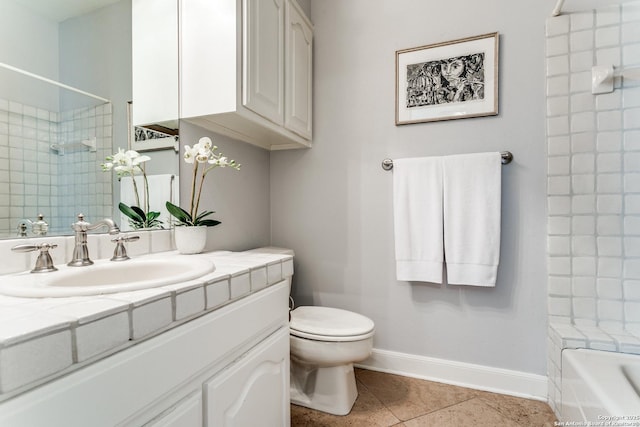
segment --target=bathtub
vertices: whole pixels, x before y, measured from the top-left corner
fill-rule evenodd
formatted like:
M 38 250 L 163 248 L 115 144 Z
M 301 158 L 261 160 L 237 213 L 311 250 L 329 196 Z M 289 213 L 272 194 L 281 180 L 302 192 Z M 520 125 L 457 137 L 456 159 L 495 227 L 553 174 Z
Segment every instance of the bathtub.
M 595 425 L 621 425 L 640 426 L 640 355 L 635 355 L 584 349 L 565 349 L 562 353 L 562 365 L 561 408 L 560 417 L 562 421 L 589 422 Z

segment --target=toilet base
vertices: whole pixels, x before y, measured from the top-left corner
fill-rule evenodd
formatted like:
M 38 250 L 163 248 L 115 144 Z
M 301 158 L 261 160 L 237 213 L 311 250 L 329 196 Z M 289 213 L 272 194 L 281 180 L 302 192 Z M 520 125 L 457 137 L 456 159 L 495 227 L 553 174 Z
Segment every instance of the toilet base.
M 302 363 L 291 359 L 290 391 L 290 399 L 293 404 L 336 415 L 347 415 L 351 410 L 358 395 L 352 363 L 337 366 L 321 367 Z

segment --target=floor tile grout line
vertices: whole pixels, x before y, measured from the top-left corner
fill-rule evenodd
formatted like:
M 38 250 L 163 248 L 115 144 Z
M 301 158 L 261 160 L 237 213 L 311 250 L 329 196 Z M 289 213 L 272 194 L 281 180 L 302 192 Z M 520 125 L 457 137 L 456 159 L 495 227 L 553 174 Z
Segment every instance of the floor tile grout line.
M 430 411 L 421 414 L 406 420 L 402 420 L 399 422 L 403 423 L 409 421 L 439 412 L 444 410 L 474 399 L 479 398 L 479 396 L 474 396 L 469 398 L 468 398 L 446 406 Z M 399 419 L 391 409 L 387 405 L 383 403 L 383 406 L 391 412 L 395 417 Z
M 373 397 L 379 402 L 382 407 L 383 408 L 387 410 L 398 422 L 392 425 L 393 426 L 403 423 L 404 421 L 399 418 L 395 414 L 374 392 L 361 381 L 356 377 L 355 379 L 356 381 L 356 385 L 360 385 L 370 393 L 372 397 Z

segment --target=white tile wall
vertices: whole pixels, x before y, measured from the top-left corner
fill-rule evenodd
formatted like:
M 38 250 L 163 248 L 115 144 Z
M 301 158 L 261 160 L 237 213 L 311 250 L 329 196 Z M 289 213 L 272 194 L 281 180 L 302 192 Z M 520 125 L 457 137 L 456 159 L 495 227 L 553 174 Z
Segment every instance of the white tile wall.
M 43 213 L 53 232 L 68 231 L 68 227 L 77 213 L 82 211 L 89 218 L 101 218 L 112 214 L 111 178 L 107 173 L 96 180 L 95 176 L 101 162 L 112 150 L 111 125 L 111 104 L 59 113 L 47 111 L 15 102 L 0 99 L 0 180 L 10 184 L 0 189 L 0 232 L 4 235 L 15 235 L 18 222 L 23 219 L 36 220 L 38 213 Z M 97 151 L 91 153 L 84 150 L 70 152 L 60 155 L 50 148 L 51 144 L 72 143 L 91 137 L 97 137 Z
M 63 142 L 76 142 L 96 136 L 98 149 L 95 153 L 84 150 L 77 151 L 64 156 L 59 156 L 58 167 L 62 173 L 59 179 L 59 183 L 65 190 L 58 193 L 58 202 L 60 219 L 57 223 L 63 223 L 63 228 L 67 227 L 68 218 L 74 218 L 78 212 L 83 212 L 87 219 L 108 217 L 112 216 L 111 187 L 112 177 L 110 173 L 99 173 L 99 165 L 103 162 L 105 157 L 113 153 L 112 140 L 112 109 L 111 104 L 104 104 L 96 107 L 84 108 L 61 112 L 59 139 Z
M 629 236 L 640 234 L 640 87 L 624 82 L 611 94 L 592 95 L 590 91 L 590 67 L 602 60 L 621 56 L 626 63 L 640 63 L 640 51 L 636 50 L 640 40 L 640 2 L 635 1 L 599 10 L 574 13 L 547 20 L 547 100 L 549 226 L 549 261 L 550 283 L 554 283 L 554 297 L 558 297 L 559 279 L 562 275 L 594 278 L 592 284 L 601 278 L 619 280 L 623 277 L 633 279 L 640 277 L 640 240 Z M 571 322 L 579 313 L 582 320 L 589 314 L 597 324 L 599 318 L 598 313 L 606 314 L 607 319 L 613 318 L 612 309 L 620 306 L 624 294 L 602 291 L 593 295 L 594 301 L 572 300 L 583 296 L 585 287 L 574 284 L 569 294 L 560 293 L 569 303 L 554 302 L 553 307 L 565 307 L 555 313 L 566 312 Z
M 631 151 L 635 151 L 640 150 L 640 132 L 635 130 L 625 131 L 624 138 L 624 146 L 625 150 Z
M 604 350 L 640 353 L 640 304 L 640 84 L 616 78 L 614 93 L 592 95 L 590 85 L 590 70 L 593 65 L 640 65 L 640 1 L 635 0 L 618 5 L 548 19 L 546 33 L 548 187 L 548 263 L 549 315 L 550 319 L 548 365 L 550 403 L 555 410 L 560 396 L 560 350 L 569 347 L 582 347 Z

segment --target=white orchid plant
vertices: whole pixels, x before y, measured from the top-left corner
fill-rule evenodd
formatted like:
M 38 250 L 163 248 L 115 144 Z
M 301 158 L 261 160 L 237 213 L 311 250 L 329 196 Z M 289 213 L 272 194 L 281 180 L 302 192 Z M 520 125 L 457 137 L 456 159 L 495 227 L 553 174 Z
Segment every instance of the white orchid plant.
M 214 213 L 213 211 L 207 211 L 199 212 L 199 208 L 203 185 L 206 175 L 212 170 L 219 167 L 228 167 L 239 170 L 241 166 L 234 160 L 230 160 L 221 153 L 217 153 L 218 147 L 214 145 L 209 137 L 202 137 L 196 145 L 190 146 L 185 144 L 184 151 L 184 161 L 188 164 L 193 165 L 192 181 L 189 211 L 166 201 L 166 208 L 171 215 L 176 218 L 176 225 L 185 226 L 217 226 L 221 221 L 206 218 Z
M 142 155 L 135 151 L 118 148 L 118 152 L 105 158 L 106 162 L 101 165 L 103 171 L 114 171 L 119 179 L 130 175 L 133 185 L 136 205 L 129 206 L 121 202 L 119 204 L 119 210 L 129 218 L 129 223 L 134 229 L 147 228 L 162 227 L 162 221 L 158 219 L 160 212 L 149 210 L 149 185 L 144 166 L 144 163 L 152 159 L 148 156 Z M 135 177 L 137 175 L 142 175 L 145 188 L 144 191 L 144 199 L 141 204 L 138 188 Z

